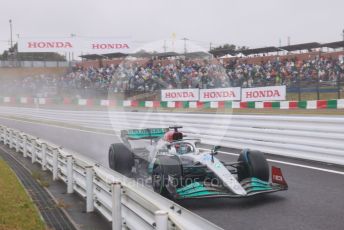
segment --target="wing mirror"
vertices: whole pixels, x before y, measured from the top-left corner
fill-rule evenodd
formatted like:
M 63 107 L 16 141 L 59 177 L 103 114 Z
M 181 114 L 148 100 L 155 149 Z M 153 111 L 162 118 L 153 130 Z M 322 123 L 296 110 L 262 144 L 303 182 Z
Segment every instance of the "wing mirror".
M 222 147 L 220 146 L 214 146 L 211 151 L 212 154 L 215 155 L 219 152 L 216 152 Z
M 214 155 L 217 155 L 219 153 L 217 151 L 222 147 L 220 146 L 214 146 L 211 151 L 211 155 L 212 159 L 211 160 L 213 164 L 214 162 Z

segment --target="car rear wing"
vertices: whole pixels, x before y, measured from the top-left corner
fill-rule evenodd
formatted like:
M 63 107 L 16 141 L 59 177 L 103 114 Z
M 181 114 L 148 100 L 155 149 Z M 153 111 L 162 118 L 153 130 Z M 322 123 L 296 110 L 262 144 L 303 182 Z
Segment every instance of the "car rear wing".
M 148 128 L 146 129 L 137 129 L 121 130 L 121 137 L 123 141 L 133 140 L 150 139 L 154 139 L 163 137 L 165 133 L 169 131 L 169 129 L 167 128 Z

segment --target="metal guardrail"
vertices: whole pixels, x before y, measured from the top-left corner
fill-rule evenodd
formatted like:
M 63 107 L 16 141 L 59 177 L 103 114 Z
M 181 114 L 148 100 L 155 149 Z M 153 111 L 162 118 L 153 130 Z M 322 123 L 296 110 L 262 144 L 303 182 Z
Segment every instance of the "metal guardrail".
M 173 124 L 185 126 L 183 130 L 188 136 L 202 139 L 203 143 L 214 145 L 214 144 L 237 149 L 248 148 L 254 149 L 273 154 L 331 163 L 344 165 L 344 117 L 332 116 L 291 116 L 257 115 L 237 115 L 215 114 L 177 113 L 122 112 L 116 111 L 66 111 L 39 109 L 30 109 L 10 108 L 2 108 L 0 113 L 17 116 L 29 116 L 29 118 L 50 121 L 55 121 L 92 128 L 108 130 L 116 130 L 132 128 L 161 127 L 167 127 Z
M 183 229 L 217 230 L 221 228 L 200 217 L 171 201 L 150 190 L 137 182 L 122 175 L 106 168 L 87 158 L 77 153 L 69 151 L 49 142 L 22 132 L 4 126 L 0 126 L 0 141 L 17 152 L 21 152 L 23 156 L 31 158 L 32 163 L 37 163 L 42 166 L 42 170 L 49 170 L 52 174 L 53 180 L 61 180 L 67 185 L 67 193 L 77 193 L 86 200 L 86 211 L 91 212 L 97 209 L 108 221 L 112 221 L 112 229 L 117 230 L 124 228 L 144 230 L 149 229 L 165 230 L 170 229 L 174 230 Z
M 219 145 L 236 149 L 249 148 L 273 154 L 344 165 L 344 118 L 336 117 L 287 116 L 226 115 L 216 114 L 183 114 L 173 113 L 173 115 L 154 113 L 148 115 L 144 113 L 132 113 L 117 113 L 112 117 L 110 116 L 112 126 L 118 129 L 125 128 L 137 128 L 138 124 L 143 127 L 166 127 L 172 124 L 176 124 L 184 126 L 184 131 L 188 136 L 193 137 L 200 138 L 204 144 Z

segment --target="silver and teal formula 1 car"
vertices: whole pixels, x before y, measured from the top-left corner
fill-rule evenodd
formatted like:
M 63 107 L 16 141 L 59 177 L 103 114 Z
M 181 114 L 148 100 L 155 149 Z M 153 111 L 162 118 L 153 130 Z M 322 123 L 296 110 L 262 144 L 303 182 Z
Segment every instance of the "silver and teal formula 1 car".
M 269 166 L 263 154 L 257 151 L 243 150 L 236 162 L 223 162 L 216 157 L 218 152 L 219 146 L 215 146 L 212 150 L 205 150 L 197 147 L 200 142 L 198 139 L 187 139 L 183 133 L 177 130 L 183 127 L 172 127 L 168 128 L 158 128 L 142 129 L 122 130 L 121 135 L 122 143 L 116 143 L 111 145 L 109 151 L 109 162 L 110 168 L 123 174 L 129 176 L 141 175 L 146 174 L 151 178 L 151 183 L 154 191 L 166 197 L 174 199 L 199 198 L 220 197 L 231 197 L 235 198 L 252 196 L 258 194 L 275 192 L 288 189 L 288 186 L 283 176 L 280 168 L 272 166 L 271 171 L 272 177 L 271 181 L 269 180 L 270 174 Z

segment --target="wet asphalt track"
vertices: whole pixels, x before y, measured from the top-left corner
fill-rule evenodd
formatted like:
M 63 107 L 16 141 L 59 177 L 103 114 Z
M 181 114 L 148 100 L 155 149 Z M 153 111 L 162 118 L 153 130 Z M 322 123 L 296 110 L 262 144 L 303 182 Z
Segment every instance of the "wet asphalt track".
M 289 190 L 277 193 L 242 199 L 230 199 L 192 200 L 178 202 L 182 205 L 203 217 L 211 221 L 225 229 L 231 229 L 256 230 L 260 229 L 277 230 L 281 229 L 330 230 L 339 230 L 344 229 L 344 167 L 323 164 L 269 155 L 269 159 L 277 160 L 342 172 L 341 174 L 327 172 L 295 166 L 277 163 L 269 163 L 282 168 L 285 177 L 289 185 Z M 119 141 L 116 136 L 108 134 L 91 132 L 87 132 L 75 129 L 70 129 L 42 124 L 17 121 L 0 118 L 0 124 L 17 129 L 48 140 L 60 145 L 88 156 L 105 165 L 108 165 L 107 158 L 108 147 L 111 143 Z M 231 161 L 236 160 L 236 156 L 222 154 L 218 157 Z M 230 150 L 224 149 L 225 152 L 235 152 L 235 150 Z

